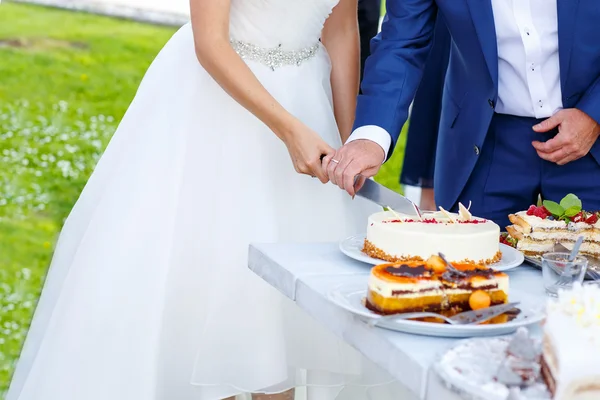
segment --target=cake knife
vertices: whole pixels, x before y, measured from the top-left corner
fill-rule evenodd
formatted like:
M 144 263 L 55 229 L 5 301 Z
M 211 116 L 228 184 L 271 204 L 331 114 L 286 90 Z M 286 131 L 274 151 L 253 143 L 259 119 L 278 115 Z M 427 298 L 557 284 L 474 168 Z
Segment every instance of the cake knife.
M 451 317 L 447 317 L 437 313 L 429 312 L 416 312 L 402 313 L 382 316 L 371 320 L 367 323 L 370 326 L 375 326 L 385 321 L 389 321 L 411 319 L 429 317 L 438 318 L 443 320 L 452 325 L 470 325 L 485 322 L 495 317 L 510 311 L 520 304 L 520 302 L 511 302 L 488 307 L 483 309 L 466 311 L 455 315 Z
M 385 208 L 389 208 L 395 211 L 408 215 L 421 216 L 418 207 L 411 201 L 405 197 L 391 190 L 371 179 L 366 179 L 362 187 L 357 190 L 356 195 L 371 201 Z

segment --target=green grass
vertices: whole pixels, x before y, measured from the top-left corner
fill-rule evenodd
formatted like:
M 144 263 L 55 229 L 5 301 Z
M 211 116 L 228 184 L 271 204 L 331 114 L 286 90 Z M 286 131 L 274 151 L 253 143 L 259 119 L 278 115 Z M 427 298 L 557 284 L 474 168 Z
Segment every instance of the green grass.
M 0 399 L 7 385 L 36 303 L 59 229 L 133 96 L 146 69 L 156 54 L 173 33 L 175 29 L 154 26 L 85 14 L 9 3 L 0 5 L 0 191 Z
M 132 98 L 147 67 L 176 29 L 155 26 L 86 14 L 20 4 L 3 3 L 0 7 L 0 203 L 0 400 L 6 389 L 28 327 L 49 264 L 53 246 L 60 228 Z M 398 169 L 402 159 L 402 143 L 377 179 L 398 191 Z

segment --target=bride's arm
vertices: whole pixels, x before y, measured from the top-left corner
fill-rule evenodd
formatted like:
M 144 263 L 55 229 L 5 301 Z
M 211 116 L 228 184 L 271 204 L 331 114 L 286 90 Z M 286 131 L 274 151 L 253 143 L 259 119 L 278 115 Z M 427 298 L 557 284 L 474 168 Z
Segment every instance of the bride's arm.
M 191 19 L 197 58 L 206 70 L 228 94 L 262 121 L 281 139 L 285 140 L 292 117 L 269 93 L 262 85 L 238 54 L 231 47 L 229 37 L 229 22 L 230 0 L 190 0 Z
M 357 15 L 357 0 L 340 0 L 325 24 L 322 34 L 322 42 L 327 49 L 332 63 L 332 72 L 331 77 L 335 115 L 342 140 L 344 143 L 351 133 L 355 115 L 356 103 L 359 88 L 360 62 L 360 42 Z
M 230 0 L 190 0 L 191 20 L 197 58 L 202 66 L 229 95 L 258 118 L 274 132 L 287 146 L 295 168 L 298 172 L 319 177 L 324 183 L 328 181 L 326 173 L 322 170 L 320 156 L 324 154 L 329 154 L 334 151 L 314 132 L 283 108 L 265 88 L 242 59 L 233 49 L 230 43 L 229 28 Z

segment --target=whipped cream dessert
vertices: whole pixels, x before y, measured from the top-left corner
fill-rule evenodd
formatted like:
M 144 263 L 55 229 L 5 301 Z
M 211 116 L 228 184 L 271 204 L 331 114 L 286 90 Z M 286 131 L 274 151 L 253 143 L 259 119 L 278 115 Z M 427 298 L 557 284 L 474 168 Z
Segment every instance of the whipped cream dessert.
M 542 358 L 542 375 L 555 400 L 595 400 L 600 399 L 600 287 L 596 285 L 577 285 L 570 291 L 559 291 L 557 300 L 548 302 L 547 311 L 547 316 L 544 326 Z
M 545 253 L 553 251 L 555 244 L 559 243 L 570 250 L 579 236 L 584 236 L 584 241 L 580 249 L 582 254 L 596 257 L 600 256 L 600 212 L 588 212 L 581 209 L 581 203 L 575 195 L 568 195 L 560 203 L 544 202 L 545 205 L 536 206 L 532 205 L 527 211 L 521 211 L 508 216 L 512 224 L 506 228 L 509 235 L 516 240 L 516 248 L 528 256 L 539 256 Z
M 500 229 L 498 225 L 491 221 L 475 217 L 461 204 L 459 214 L 450 213 L 440 208 L 439 212 L 423 213 L 421 218 L 397 213 L 393 211 L 384 211 L 373 214 L 369 217 L 366 238 L 363 251 L 372 257 L 390 262 L 415 261 L 423 261 L 440 252 L 451 262 L 468 262 L 482 264 L 490 264 L 500 260 L 499 241 Z

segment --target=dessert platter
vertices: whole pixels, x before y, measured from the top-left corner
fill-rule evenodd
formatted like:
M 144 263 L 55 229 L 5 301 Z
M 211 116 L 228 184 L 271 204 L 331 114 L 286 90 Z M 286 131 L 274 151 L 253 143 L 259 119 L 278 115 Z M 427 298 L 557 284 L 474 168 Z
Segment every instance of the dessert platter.
M 477 400 L 585 400 L 600 399 L 600 290 L 598 285 L 577 285 L 572 290 L 560 292 L 558 299 L 549 301 L 546 310 L 547 317 L 543 326 L 543 338 L 539 339 L 533 338 L 525 328 L 521 328 L 511 337 L 470 339 L 459 342 L 441 356 L 434 366 L 434 370 L 446 386 L 466 399 Z
M 541 263 L 541 254 L 555 251 L 555 247 L 559 244 L 570 251 L 579 236 L 584 236 L 584 241 L 580 249 L 580 253 L 588 258 L 589 263 L 588 268 L 600 273 L 600 212 L 589 212 L 582 209 L 582 201 L 576 196 L 570 193 L 558 203 L 549 200 L 539 201 L 537 205 L 531 205 L 526 211 L 522 211 L 509 215 L 509 219 L 512 224 L 506 228 L 508 233 L 501 235 L 501 244 L 512 246 L 521 252 L 529 263 L 539 267 Z
M 424 261 L 441 251 L 450 262 L 482 264 L 501 271 L 517 267 L 523 263 L 524 257 L 521 252 L 508 245 L 499 242 L 500 227 L 492 221 L 473 216 L 466 207 L 459 203 L 459 213 L 450 213 L 442 208 L 437 212 L 424 212 L 418 217 L 401 214 L 391 210 L 375 213 L 369 217 L 366 235 L 357 235 L 346 239 L 340 243 L 340 250 L 347 256 L 368 264 L 375 265 L 387 262 L 412 262 Z
M 453 263 L 449 265 L 439 256 L 432 256 L 426 261 L 408 261 L 401 263 L 388 263 L 379 265 L 372 268 L 368 282 L 354 285 L 344 285 L 329 292 L 329 298 L 335 303 L 345 309 L 384 328 L 410 333 L 433 336 L 452 337 L 466 337 L 495 335 L 511 333 L 520 327 L 536 324 L 543 318 L 543 309 L 539 307 L 539 300 L 523 291 L 510 296 L 510 302 L 519 302 L 518 307 L 481 324 L 454 325 L 445 323 L 437 318 L 404 319 L 401 314 L 415 312 L 433 312 L 449 317 L 471 310 L 483 310 L 491 306 L 508 303 L 509 299 L 509 276 L 503 272 L 497 271 L 480 264 L 468 263 Z

